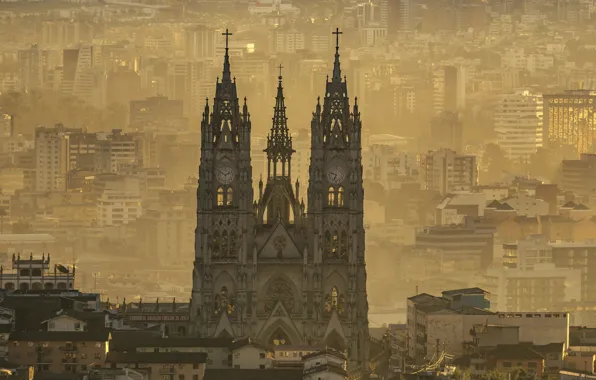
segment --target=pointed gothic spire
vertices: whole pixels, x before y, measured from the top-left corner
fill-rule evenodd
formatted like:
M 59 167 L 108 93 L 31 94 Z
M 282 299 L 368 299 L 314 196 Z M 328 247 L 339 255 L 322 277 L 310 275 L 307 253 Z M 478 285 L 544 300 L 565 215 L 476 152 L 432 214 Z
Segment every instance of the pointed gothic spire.
M 278 161 L 289 161 L 293 152 L 292 143 L 287 124 L 286 109 L 284 99 L 281 70 L 284 69 L 282 65 L 279 66 L 280 72 L 277 93 L 272 126 L 268 139 L 267 148 L 266 150 L 269 160 Z
M 231 73 L 230 69 L 229 52 L 229 36 L 233 35 L 229 32 L 227 28 L 225 33 L 221 34 L 225 36 L 225 53 L 223 71 L 222 81 L 223 83 L 227 82 L 231 82 Z
M 340 82 L 341 80 L 340 58 L 339 53 L 339 36 L 344 32 L 340 32 L 338 27 L 337 29 L 336 27 L 336 31 L 332 33 L 336 36 L 336 48 L 334 65 L 332 82 Z

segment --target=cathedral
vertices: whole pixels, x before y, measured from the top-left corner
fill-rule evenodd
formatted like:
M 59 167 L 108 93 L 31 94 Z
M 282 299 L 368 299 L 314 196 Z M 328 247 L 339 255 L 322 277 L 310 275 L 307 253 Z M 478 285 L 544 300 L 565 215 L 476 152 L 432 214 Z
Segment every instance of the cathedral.
M 292 138 L 288 128 L 281 71 L 278 84 L 271 127 L 265 151 L 268 163 L 267 177 L 259 182 L 258 194 L 254 194 L 251 161 L 251 121 L 246 100 L 240 105 L 235 80 L 232 76 L 227 46 L 230 33 L 226 32 L 226 49 L 221 80 L 217 80 L 215 97 L 212 105 L 206 104 L 201 124 L 201 155 L 197 195 L 197 221 L 191 309 L 191 332 L 200 337 L 250 337 L 264 344 L 327 346 L 346 351 L 350 367 L 366 368 L 369 349 L 363 210 L 364 200 L 361 157 L 361 124 L 357 101 L 350 107 L 346 78 L 341 75 L 339 48 L 339 30 L 335 30 L 336 50 L 332 77 L 327 79 L 324 98 L 318 100 L 311 120 L 311 151 L 307 203 L 298 199 L 300 183 L 292 180 Z

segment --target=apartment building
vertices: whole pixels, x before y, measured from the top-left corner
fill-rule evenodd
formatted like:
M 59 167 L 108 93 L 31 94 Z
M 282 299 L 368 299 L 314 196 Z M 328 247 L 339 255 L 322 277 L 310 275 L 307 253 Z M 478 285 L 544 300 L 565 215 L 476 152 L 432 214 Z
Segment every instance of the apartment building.
M 105 188 L 99 197 L 97 202 L 98 214 L 98 221 L 100 226 L 111 226 L 127 224 L 139 218 L 142 214 L 142 207 L 141 203 L 142 199 L 140 196 L 138 179 L 124 177 L 117 181 L 107 182 Z
M 577 196 L 577 200 L 583 202 L 590 203 L 596 196 L 596 154 L 582 153 L 580 159 L 572 160 L 563 160 L 561 164 L 561 169 L 562 179 L 559 185 L 561 190 L 573 192 Z
M 97 366 L 101 366 L 105 360 L 109 349 L 110 334 L 107 330 L 103 332 L 85 331 L 18 331 L 10 334 L 7 358 L 10 362 L 21 365 L 33 366 L 37 372 L 50 372 L 56 374 L 62 374 L 84 372 Z
M 66 191 L 66 175 L 69 169 L 69 163 L 70 159 L 69 152 L 70 144 L 69 142 L 71 130 L 66 129 L 63 125 L 59 124 L 52 128 L 42 127 L 36 128 L 35 135 L 35 168 L 36 172 L 35 185 L 35 190 L 44 192 L 53 191 Z
M 462 190 L 470 190 L 477 185 L 478 177 L 478 170 L 475 156 L 461 155 L 450 149 L 442 149 L 437 151 L 431 151 L 421 156 L 420 170 L 421 180 L 425 189 L 439 192 L 442 195 L 455 191 Z
M 410 357 L 415 358 L 418 363 L 427 362 L 436 352 L 446 352 L 451 355 L 458 356 L 463 354 L 465 343 L 473 341 L 474 326 L 481 325 L 516 326 L 520 329 L 518 338 L 520 342 L 531 342 L 535 345 L 546 345 L 552 343 L 562 343 L 566 349 L 569 344 L 569 315 L 565 312 L 520 312 L 514 313 L 492 312 L 488 310 L 487 292 L 478 288 L 471 288 L 444 292 L 440 298 L 424 293 L 408 298 L 407 303 L 407 326 Z
M 494 122 L 498 145 L 502 148 L 508 158 L 514 162 L 521 160 L 528 160 L 530 156 L 536 152 L 543 144 L 542 123 L 543 125 L 543 101 L 541 95 L 533 94 L 529 91 L 525 90 L 501 96 L 494 115 Z
M 126 134 L 122 134 L 121 130 L 113 130 L 111 134 L 106 136 L 98 141 L 95 153 L 95 171 L 101 173 L 115 173 L 119 172 L 122 166 L 128 166 L 137 163 L 136 141 L 133 135 Z

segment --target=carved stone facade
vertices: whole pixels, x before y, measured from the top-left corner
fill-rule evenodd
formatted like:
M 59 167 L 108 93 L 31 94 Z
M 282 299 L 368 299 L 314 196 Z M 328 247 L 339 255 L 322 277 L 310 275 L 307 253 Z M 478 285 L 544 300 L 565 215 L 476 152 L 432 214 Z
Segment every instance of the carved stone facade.
M 347 351 L 350 366 L 368 368 L 368 311 L 364 249 L 363 200 L 361 153 L 361 126 L 357 103 L 350 107 L 345 78 L 341 77 L 339 47 L 336 47 L 333 77 L 327 81 L 323 104 L 318 101 L 311 125 L 311 158 L 308 189 L 308 213 L 304 203 L 296 198 L 300 184 L 291 182 L 292 141 L 287 124 L 281 73 L 279 81 L 272 126 L 267 145 L 268 173 L 265 183 L 260 182 L 258 198 L 253 195 L 250 156 L 250 115 L 245 101 L 241 113 L 226 48 L 222 80 L 217 83 L 213 108 L 206 105 L 201 126 L 202 150 L 197 197 L 198 201 L 195 258 L 192 300 L 192 331 L 198 336 L 216 336 L 251 337 L 265 344 L 292 345 L 305 344 L 330 346 Z

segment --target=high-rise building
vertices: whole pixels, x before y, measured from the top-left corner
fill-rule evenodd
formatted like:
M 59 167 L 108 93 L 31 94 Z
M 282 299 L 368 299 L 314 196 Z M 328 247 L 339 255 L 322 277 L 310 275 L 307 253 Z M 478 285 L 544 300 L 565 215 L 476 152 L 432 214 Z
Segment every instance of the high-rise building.
M 466 93 L 465 82 L 465 71 L 463 67 L 449 66 L 443 66 L 433 70 L 433 102 L 435 113 L 439 113 L 443 111 L 457 112 L 465 107 L 465 97 Z
M 494 128 L 497 135 L 497 140 L 498 144 L 510 160 L 514 162 L 521 160 L 528 160 L 530 156 L 536 152 L 543 144 L 542 126 L 543 120 L 543 101 L 541 95 L 533 94 L 529 91 L 525 90 L 510 94 L 502 95 L 494 114 Z
M 409 30 L 412 28 L 411 13 L 411 0 L 384 0 L 387 4 L 387 16 L 388 18 L 387 23 L 388 31 L 390 35 L 394 35 L 396 32 L 401 31 Z
M 477 184 L 478 170 L 475 156 L 467 155 L 459 155 L 455 151 L 448 149 L 442 149 L 437 151 L 430 151 L 421 157 L 420 174 L 421 172 L 421 180 L 426 190 L 431 190 L 439 192 L 443 195 L 453 191 L 470 190 Z
M 235 83 L 232 79 L 229 56 L 226 49 L 223 74 L 217 85 L 213 106 L 206 105 L 201 126 L 201 157 L 197 198 L 197 221 L 191 314 L 193 331 L 200 336 L 254 337 L 266 344 L 291 345 L 301 344 L 325 345 L 348 351 L 348 366 L 368 368 L 368 327 L 364 246 L 362 167 L 361 162 L 361 126 L 358 105 L 350 106 L 346 84 L 341 75 L 339 49 L 337 44 L 332 78 L 327 81 L 324 100 L 317 104 L 311 124 L 311 151 L 308 192 L 309 214 L 305 214 L 305 205 L 296 196 L 300 185 L 292 183 L 294 150 L 288 127 L 281 76 L 278 85 L 271 129 L 265 150 L 268 170 L 265 182 L 260 184 L 258 200 L 255 207 L 252 184 L 251 149 L 250 143 L 251 121 L 246 102 L 240 107 Z
M 19 76 L 20 88 L 25 91 L 34 89 L 38 89 L 43 86 L 44 72 L 44 67 L 48 52 L 40 49 L 38 45 L 34 45 L 27 49 L 18 51 Z
M 543 140 L 546 145 L 559 144 L 571 146 L 577 150 L 578 154 L 594 152 L 594 143 L 596 136 L 595 130 L 596 126 L 596 91 L 588 90 L 566 90 L 564 93 L 544 95 Z
M 36 173 L 36 191 L 66 191 L 66 175 L 69 169 L 69 135 L 71 131 L 59 124 L 52 128 L 38 127 L 35 132 L 35 151 L 36 157 L 35 161 Z
M 186 58 L 191 60 L 204 59 L 211 59 L 215 58 L 216 54 L 217 35 L 215 29 L 212 29 L 204 25 L 193 26 L 185 30 L 186 42 Z

